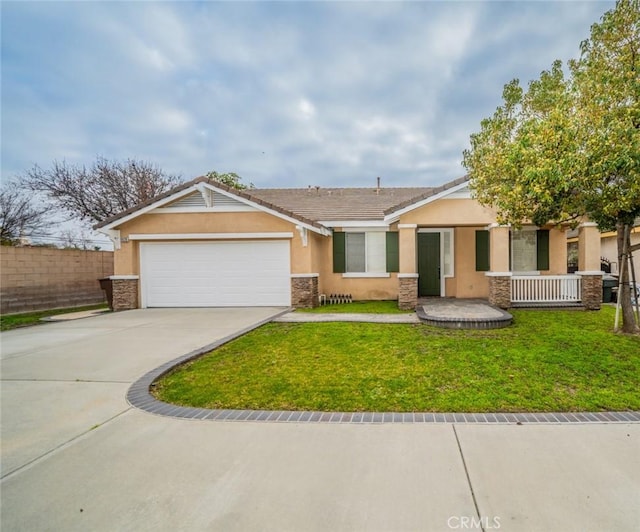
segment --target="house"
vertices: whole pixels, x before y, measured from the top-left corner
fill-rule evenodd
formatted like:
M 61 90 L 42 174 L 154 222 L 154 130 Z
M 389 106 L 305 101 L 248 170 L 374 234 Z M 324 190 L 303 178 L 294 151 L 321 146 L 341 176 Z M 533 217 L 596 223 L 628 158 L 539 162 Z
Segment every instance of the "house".
M 618 276 L 620 268 L 618 262 L 617 231 L 605 231 L 600 233 L 600 254 L 602 262 L 602 266 L 607 272 Z M 568 252 L 570 256 L 569 263 L 571 266 L 571 255 L 577 255 L 578 241 L 578 231 L 569 231 L 567 235 Z M 637 218 L 634 224 L 630 231 L 630 240 L 631 246 L 640 245 L 640 218 Z M 637 281 L 640 282 L 640 252 L 633 253 L 633 260 Z
M 361 188 L 252 189 L 240 191 L 201 177 L 100 223 L 95 228 L 111 237 L 115 247 L 114 308 L 118 310 L 142 307 L 277 306 L 311 307 L 318 304 L 320 294 L 349 294 L 356 300 L 397 300 L 402 309 L 414 308 L 419 297 L 485 298 L 504 309 L 517 304 L 551 303 L 581 304 L 587 308 L 600 308 L 601 286 L 599 235 L 595 224 L 585 223 L 580 226 L 580 273 L 567 276 L 566 228 L 524 226 L 519 232 L 498 224 L 493 210 L 482 206 L 471 197 L 465 177 L 436 188 L 427 187 L 405 188 L 381 187 Z

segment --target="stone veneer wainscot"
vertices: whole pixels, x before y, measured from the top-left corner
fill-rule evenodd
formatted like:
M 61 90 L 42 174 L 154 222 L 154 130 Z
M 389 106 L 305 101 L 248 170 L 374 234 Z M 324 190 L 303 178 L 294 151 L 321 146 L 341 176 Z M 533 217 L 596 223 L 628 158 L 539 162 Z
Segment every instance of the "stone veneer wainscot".
M 319 300 L 318 282 L 319 274 L 293 274 L 291 277 L 291 292 L 292 306 L 296 308 L 313 308 L 318 306 Z
M 602 276 L 602 272 L 577 272 L 582 278 L 581 282 L 582 288 L 581 298 L 583 307 L 587 310 L 598 310 L 601 308 L 602 298 L 602 287 L 603 283 Z
M 411 310 L 416 309 L 418 293 L 418 274 L 406 274 L 400 273 L 398 275 L 399 285 L 398 306 L 400 310 Z
M 112 281 L 113 299 L 113 311 L 130 310 L 138 308 L 138 276 L 121 276 L 115 275 L 110 277 Z
M 510 271 L 505 273 L 488 273 L 487 276 L 489 280 L 489 303 L 501 309 L 507 309 L 511 307 L 511 275 Z

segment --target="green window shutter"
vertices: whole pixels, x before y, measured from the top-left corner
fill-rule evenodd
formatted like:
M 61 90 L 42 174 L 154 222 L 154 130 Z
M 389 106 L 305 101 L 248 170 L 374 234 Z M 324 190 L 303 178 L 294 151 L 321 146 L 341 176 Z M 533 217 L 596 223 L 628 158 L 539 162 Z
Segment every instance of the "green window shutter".
M 483 230 L 476 230 L 475 235 L 476 270 L 477 271 L 489 271 L 490 267 L 489 248 L 489 231 Z
M 399 232 L 386 232 L 386 272 L 399 272 Z
M 537 270 L 549 270 L 549 230 L 537 230 Z
M 344 232 L 333 232 L 333 273 L 346 273 L 346 257 L 345 234 Z

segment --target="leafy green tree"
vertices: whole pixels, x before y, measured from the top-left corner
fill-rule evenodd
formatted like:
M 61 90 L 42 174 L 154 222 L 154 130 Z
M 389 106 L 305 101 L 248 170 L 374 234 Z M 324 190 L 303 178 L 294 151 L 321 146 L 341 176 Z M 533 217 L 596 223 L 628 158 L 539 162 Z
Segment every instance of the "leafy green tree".
M 625 260 L 624 252 L 629 250 L 629 228 L 640 214 L 640 0 L 619 0 L 614 8 L 603 15 L 600 22 L 592 25 L 590 38 L 581 43 L 581 57 L 568 63 L 570 73 L 566 78 L 559 60 L 523 91 L 517 79 L 507 83 L 503 93 L 503 103 L 490 118 L 482 120 L 480 131 L 471 136 L 471 147 L 463 153 L 463 163 L 470 175 L 472 189 L 480 202 L 497 208 L 500 222 L 518 226 L 528 219 L 539 226 L 549 222 L 576 221 L 585 216 L 597 222 L 601 229 L 617 229 L 619 265 Z M 621 298 L 624 332 L 637 332 L 629 291 L 624 289 Z M 626 267 L 621 280 L 627 286 L 629 279 Z
M 227 173 L 219 173 L 216 171 L 211 171 L 206 174 L 207 178 L 211 179 L 228 186 L 240 190 L 244 190 L 248 188 L 254 188 L 254 184 L 250 183 L 247 185 L 242 182 L 242 177 L 233 172 Z

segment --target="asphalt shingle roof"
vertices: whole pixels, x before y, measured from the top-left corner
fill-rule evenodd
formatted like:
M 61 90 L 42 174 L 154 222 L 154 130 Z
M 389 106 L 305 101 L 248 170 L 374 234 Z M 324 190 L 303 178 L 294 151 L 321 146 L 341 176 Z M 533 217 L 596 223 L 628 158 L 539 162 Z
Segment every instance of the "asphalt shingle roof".
M 428 187 L 394 188 L 382 188 L 378 191 L 374 188 L 312 188 L 305 189 L 254 189 L 247 191 L 250 195 L 272 204 L 277 205 L 299 216 L 315 221 L 344 220 L 370 220 L 383 219 L 386 211 L 395 206 L 427 194 L 433 189 Z
M 200 177 L 182 184 L 167 192 L 109 218 L 93 227 L 98 228 L 108 225 L 189 187 L 201 182 L 207 183 L 304 222 L 322 228 L 320 221 L 383 220 L 386 215 L 435 195 L 467 181 L 466 176 L 438 187 L 408 187 L 354 188 L 324 188 L 320 187 L 268 189 L 248 189 L 240 191 L 204 177 Z

